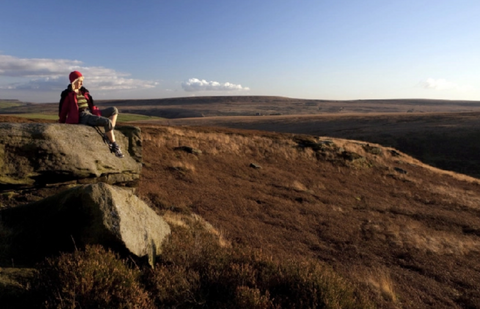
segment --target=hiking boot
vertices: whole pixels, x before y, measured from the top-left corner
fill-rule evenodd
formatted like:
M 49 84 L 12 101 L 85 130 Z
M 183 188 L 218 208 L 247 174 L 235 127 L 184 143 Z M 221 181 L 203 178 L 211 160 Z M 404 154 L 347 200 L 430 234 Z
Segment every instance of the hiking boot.
M 120 149 L 120 148 L 117 143 L 113 143 L 109 145 L 111 148 L 111 152 L 113 152 L 114 153 L 116 157 L 121 158 L 125 157 L 124 156 Z
M 113 153 L 115 152 L 115 150 L 114 148 L 116 147 L 113 145 L 117 143 L 112 143 L 105 134 L 104 136 L 103 134 L 103 142 L 108 145 L 109 149 L 110 152 Z M 120 153 L 122 152 L 119 149 Z M 118 149 L 118 144 L 117 147 Z M 120 157 L 122 157 L 121 155 Z

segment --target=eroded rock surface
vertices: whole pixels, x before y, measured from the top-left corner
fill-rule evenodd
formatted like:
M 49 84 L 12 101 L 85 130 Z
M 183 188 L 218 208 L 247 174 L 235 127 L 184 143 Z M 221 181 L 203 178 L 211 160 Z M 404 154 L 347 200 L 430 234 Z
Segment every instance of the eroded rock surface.
M 139 257 L 147 256 L 152 259 L 161 252 L 161 244 L 170 231 L 169 225 L 129 189 L 121 188 L 102 183 L 78 186 L 34 203 L 6 209 L 0 210 L 0 233 L 4 242 L 0 242 L 1 259 L 21 263 L 29 263 L 41 260 L 46 256 L 54 255 L 64 251 L 71 251 L 89 244 L 100 244 L 113 249 L 118 252 L 129 252 Z
M 121 127 L 115 130 L 117 142 L 121 147 L 125 155 L 124 159 L 119 159 L 111 153 L 99 134 L 93 127 L 81 125 L 38 123 L 0 123 L 0 191 L 13 189 L 34 187 L 59 184 L 71 181 L 78 183 L 87 183 L 102 182 L 113 184 L 135 182 L 139 177 L 141 172 L 142 152 L 140 129 L 135 127 Z

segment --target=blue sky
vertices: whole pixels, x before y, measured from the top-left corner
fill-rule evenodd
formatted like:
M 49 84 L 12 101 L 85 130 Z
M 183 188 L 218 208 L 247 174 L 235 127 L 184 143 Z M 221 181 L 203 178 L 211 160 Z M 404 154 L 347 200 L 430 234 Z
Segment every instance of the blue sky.
M 475 0 L 299 0 L 227 1 L 177 0 L 173 1 L 151 0 L 108 0 L 82 1 L 56 0 L 28 1 L 19 0 L 3 2 L 0 23 L 0 99 L 18 99 L 30 102 L 57 102 L 62 89 L 68 85 L 68 73 L 78 69 L 85 77 L 84 84 L 97 99 L 165 98 L 172 97 L 222 95 L 270 95 L 296 98 L 345 100 L 352 99 L 425 98 L 480 100 L 480 1 Z

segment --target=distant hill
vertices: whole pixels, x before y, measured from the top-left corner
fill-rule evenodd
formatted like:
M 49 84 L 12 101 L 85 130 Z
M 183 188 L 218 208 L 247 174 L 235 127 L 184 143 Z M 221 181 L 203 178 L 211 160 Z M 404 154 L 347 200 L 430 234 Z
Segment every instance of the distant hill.
M 465 112 L 480 111 L 480 101 L 460 101 L 416 99 L 366 100 L 348 100 L 344 101 L 328 100 L 311 100 L 272 96 L 205 96 L 203 97 L 188 97 L 138 100 L 99 100 L 95 102 L 100 106 L 117 106 L 121 113 L 130 113 L 171 119 L 201 117 L 234 116 L 297 115 L 361 113 L 391 113 L 424 112 Z M 32 113 L 47 113 L 54 114 L 58 113 L 58 105 L 54 103 L 44 103 L 42 104 L 27 104 L 0 108 L 0 113 L 5 114 Z
M 8 110 L 11 108 L 19 107 L 20 106 L 24 106 L 28 104 L 29 103 L 25 103 L 18 100 L 12 99 L 0 99 L 0 113 L 4 113 L 3 112 Z
M 0 98 L 0 102 L 11 102 L 22 103 L 22 102 L 16 99 L 4 99 Z
M 122 100 L 98 101 L 99 105 L 111 105 L 119 107 L 121 111 L 128 113 L 137 113 L 150 116 L 157 116 L 171 119 L 201 117 L 232 116 L 255 116 L 278 115 L 303 115 L 341 113 L 370 113 L 413 112 L 461 112 L 480 111 L 480 101 L 461 101 L 414 99 L 370 100 L 349 100 L 345 101 L 333 100 L 321 100 L 301 99 L 273 96 L 207 96 L 203 97 L 192 97 L 140 100 Z

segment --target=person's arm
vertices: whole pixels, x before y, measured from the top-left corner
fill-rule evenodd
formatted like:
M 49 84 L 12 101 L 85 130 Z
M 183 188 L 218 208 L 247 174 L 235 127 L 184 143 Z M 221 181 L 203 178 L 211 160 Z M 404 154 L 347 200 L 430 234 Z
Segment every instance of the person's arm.
M 92 97 L 89 92 L 86 96 L 88 101 L 91 113 L 98 116 L 101 116 L 101 112 L 100 110 L 94 103 L 93 97 Z

